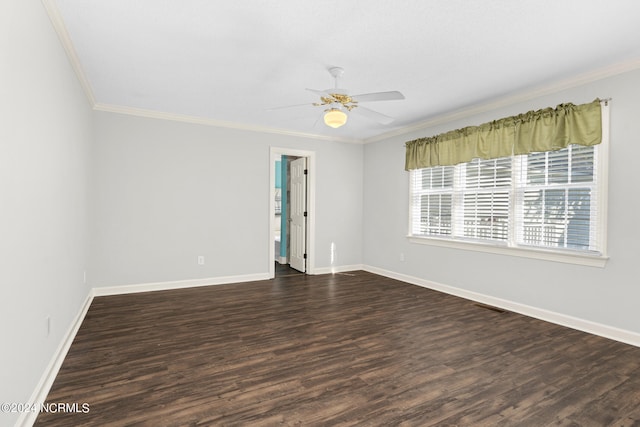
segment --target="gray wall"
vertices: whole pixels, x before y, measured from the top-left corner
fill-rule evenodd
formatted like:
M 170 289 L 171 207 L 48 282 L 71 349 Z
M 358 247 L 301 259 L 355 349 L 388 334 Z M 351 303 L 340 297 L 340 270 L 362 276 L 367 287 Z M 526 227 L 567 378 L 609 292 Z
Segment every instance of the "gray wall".
M 270 146 L 312 151 L 316 153 L 316 244 L 314 250 L 317 268 L 330 267 L 330 243 L 335 242 L 339 256 L 338 265 L 362 264 L 362 146 L 272 134 L 217 128 L 208 126 L 97 112 L 95 116 L 95 166 L 93 170 L 91 253 L 89 282 L 94 286 L 138 284 L 267 273 L 269 269 L 270 226 L 269 197 Z M 195 263 L 199 254 L 205 256 L 205 266 Z
M 640 202 L 638 163 L 640 156 L 640 71 L 634 71 L 491 111 L 365 146 L 364 177 L 364 263 L 382 269 L 562 314 L 640 333 L 638 262 L 640 258 L 640 229 L 637 225 Z M 404 171 L 404 141 L 439 133 L 565 102 L 584 103 L 598 98 L 612 97 L 611 112 L 611 147 L 610 151 L 608 241 L 610 259 L 605 269 L 409 243 L 406 237 L 408 230 L 408 173 Z M 405 253 L 405 262 L 400 261 L 400 253 Z
M 316 268 L 330 267 L 330 244 L 336 244 L 338 266 L 363 264 L 640 333 L 637 305 L 640 295 L 636 266 L 640 253 L 640 228 L 636 226 L 640 203 L 638 184 L 640 71 L 632 72 L 364 146 L 95 112 L 91 111 L 40 1 L 7 0 L 0 7 L 0 183 L 0 324 L 4 327 L 0 363 L 0 402 L 24 402 L 29 399 L 92 287 L 137 284 L 266 273 L 269 268 L 269 150 L 271 146 L 316 152 Z M 604 269 L 413 244 L 406 240 L 408 213 L 408 178 L 403 169 L 404 141 L 568 101 L 580 103 L 611 96 L 611 147 L 608 238 L 610 261 Z M 18 414 L 0 414 L 0 426 L 13 425 Z M 195 264 L 198 254 L 207 257 L 205 266 Z M 51 318 L 51 331 L 47 335 L 47 318 Z M 89 283 L 82 281 L 86 269 Z
M 2 347 L 0 351 L 0 402 L 27 402 L 61 341 L 88 295 L 89 289 L 83 282 L 87 236 L 87 173 L 89 143 L 91 136 L 91 109 L 40 1 L 9 0 L 1 2 L 0 10 L 0 324 L 2 328 Z M 13 425 L 19 414 L 0 413 L 0 426 Z M 51 333 L 47 335 L 46 317 L 51 318 Z

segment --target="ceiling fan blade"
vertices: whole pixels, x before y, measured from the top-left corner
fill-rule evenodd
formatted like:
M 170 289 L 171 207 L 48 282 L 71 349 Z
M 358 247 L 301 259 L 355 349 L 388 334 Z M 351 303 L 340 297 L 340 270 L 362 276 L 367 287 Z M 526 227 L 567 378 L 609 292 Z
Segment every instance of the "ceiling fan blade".
M 377 112 L 361 106 L 352 109 L 350 112 L 355 113 L 385 125 L 392 123 L 394 119 L 381 113 Z
M 331 97 L 331 94 L 324 90 L 318 90 L 307 88 L 306 89 L 306 90 L 316 94 L 323 97 Z
M 312 103 L 305 103 L 303 104 L 299 104 L 283 106 L 269 108 L 265 110 L 267 111 L 273 111 L 285 109 L 302 107 L 307 106 L 312 106 Z
M 385 101 L 392 100 L 400 100 L 405 99 L 404 95 L 397 91 L 391 91 L 387 92 L 381 92 L 371 93 L 365 94 L 355 95 L 351 97 L 354 101 L 359 102 Z

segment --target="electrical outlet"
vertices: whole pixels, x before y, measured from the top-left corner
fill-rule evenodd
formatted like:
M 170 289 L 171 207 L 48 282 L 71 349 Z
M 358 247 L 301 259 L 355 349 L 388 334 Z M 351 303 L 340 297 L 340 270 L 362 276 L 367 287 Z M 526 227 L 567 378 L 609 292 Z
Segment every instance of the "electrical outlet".
M 197 260 L 198 265 L 204 265 L 205 263 L 205 257 L 203 256 L 199 256 L 198 255 Z
M 405 261 L 405 257 L 404 253 L 400 253 L 400 261 L 403 262 Z
M 46 336 L 49 336 L 51 331 L 51 319 L 48 315 L 48 317 L 46 317 Z

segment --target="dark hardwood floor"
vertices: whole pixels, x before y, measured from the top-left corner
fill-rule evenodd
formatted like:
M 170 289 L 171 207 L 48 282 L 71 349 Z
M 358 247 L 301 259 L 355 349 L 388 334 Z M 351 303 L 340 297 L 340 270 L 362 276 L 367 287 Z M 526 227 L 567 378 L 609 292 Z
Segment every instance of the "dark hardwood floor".
M 293 274 L 266 281 L 95 298 L 49 393 L 47 402 L 89 403 L 89 413 L 41 413 L 36 421 L 37 426 L 331 426 L 640 426 L 640 348 L 634 347 L 509 312 L 497 312 L 469 301 L 360 271 L 347 274 L 312 276 Z
M 288 264 L 281 264 L 277 262 L 275 264 L 275 274 L 276 278 L 287 276 L 296 275 L 302 275 L 306 273 L 304 273 L 294 269 Z

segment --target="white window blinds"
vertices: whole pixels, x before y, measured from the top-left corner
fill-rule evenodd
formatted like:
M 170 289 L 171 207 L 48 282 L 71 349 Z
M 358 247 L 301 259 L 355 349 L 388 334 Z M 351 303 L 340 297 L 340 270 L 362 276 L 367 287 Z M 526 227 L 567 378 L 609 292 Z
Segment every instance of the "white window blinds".
M 587 146 L 571 145 L 561 150 L 487 160 L 477 159 L 453 166 L 438 166 L 411 171 L 411 213 L 410 236 L 429 237 L 489 243 L 510 247 L 530 247 L 602 254 L 602 243 L 598 237 L 599 213 L 597 161 L 601 146 Z
M 453 166 L 439 166 L 418 170 L 412 174 L 413 199 L 412 204 L 412 228 L 418 235 L 450 235 L 452 230 L 452 207 L 454 183 L 453 174 L 454 170 Z
M 456 188 L 462 211 L 460 215 L 456 215 L 456 230 L 461 231 L 461 235 L 466 238 L 502 241 L 507 241 L 509 236 L 509 220 L 511 179 L 512 171 L 510 157 L 490 160 L 474 160 L 458 167 L 459 180 L 461 184 Z
M 517 242 L 522 245 L 530 245 L 551 248 L 560 248 L 599 252 L 600 243 L 597 237 L 596 227 L 598 223 L 598 176 L 594 173 L 597 156 L 597 146 L 587 147 L 574 145 L 558 151 L 532 154 L 521 156 L 517 194 L 516 222 L 520 225 L 517 230 Z

